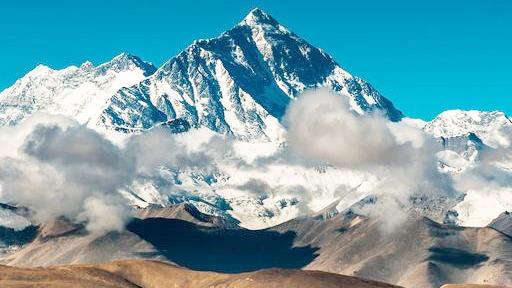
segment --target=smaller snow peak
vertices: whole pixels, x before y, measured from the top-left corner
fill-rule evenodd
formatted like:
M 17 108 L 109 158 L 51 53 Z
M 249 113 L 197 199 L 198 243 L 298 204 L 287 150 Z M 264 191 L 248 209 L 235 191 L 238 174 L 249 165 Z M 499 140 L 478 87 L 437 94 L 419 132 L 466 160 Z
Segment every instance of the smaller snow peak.
M 500 111 L 490 111 L 490 112 L 475 110 L 465 110 L 455 109 L 453 110 L 448 110 L 441 113 L 435 118 L 437 119 L 441 118 L 448 119 L 470 119 L 474 121 L 480 121 L 493 118 L 497 118 L 506 117 L 504 113 Z
M 482 140 L 484 144 L 495 148 L 499 146 L 509 146 L 512 140 L 509 135 L 512 130 L 512 123 L 508 117 L 501 111 L 495 111 L 489 112 L 473 110 L 449 110 L 440 114 L 424 127 L 425 132 L 430 134 L 437 138 L 442 137 L 449 138 L 459 136 L 464 136 L 472 133 Z
M 111 61 L 112 62 L 133 62 L 142 61 L 140 58 L 134 55 L 124 52 L 114 57 Z
M 85 61 L 87 62 L 82 63 L 80 67 L 79 66 L 80 70 L 92 71 L 90 70 L 94 69 L 94 67 L 93 63 L 89 61 Z
M 260 9 L 258 8 L 253 8 L 249 13 L 242 21 L 240 24 L 242 25 L 255 26 L 266 25 L 270 25 L 275 27 L 279 27 L 279 23 L 272 17 Z
M 42 64 L 38 64 L 33 70 L 33 71 L 52 70 L 52 69 L 47 66 Z
M 123 52 L 115 57 L 110 61 L 99 66 L 98 68 L 108 69 L 112 69 L 118 71 L 133 70 L 133 68 L 138 68 L 144 70 L 144 76 L 148 76 L 152 74 L 156 71 L 156 67 L 152 64 L 144 61 L 140 58 L 134 55 Z
M 438 115 L 432 122 L 441 121 L 454 123 L 458 123 L 462 122 L 466 123 L 470 123 L 478 125 L 488 125 L 492 123 L 497 121 L 505 123 L 505 122 L 509 122 L 508 118 L 503 112 L 499 111 L 494 111 L 486 112 L 488 111 L 468 110 L 460 110 L 451 110 L 445 111 Z
M 32 70 L 28 73 L 27 72 L 27 76 L 34 76 L 45 75 L 53 71 L 55 71 L 54 70 L 47 66 L 42 64 L 39 64 Z
M 138 57 L 124 52 L 114 57 L 109 63 L 126 64 L 142 62 L 142 60 Z

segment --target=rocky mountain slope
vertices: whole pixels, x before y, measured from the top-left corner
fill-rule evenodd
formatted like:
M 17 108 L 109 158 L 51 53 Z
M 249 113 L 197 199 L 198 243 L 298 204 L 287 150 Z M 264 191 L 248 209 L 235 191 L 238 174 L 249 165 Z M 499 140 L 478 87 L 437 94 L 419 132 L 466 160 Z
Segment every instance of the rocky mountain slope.
M 512 284 L 512 261 L 511 238 L 491 228 L 468 228 L 439 224 L 427 218 L 411 218 L 397 229 L 386 231 L 377 219 L 371 219 L 350 213 L 342 213 L 326 220 L 317 218 L 295 219 L 272 228 L 272 230 L 284 233 L 293 231 L 296 235 L 294 245 L 301 246 L 310 245 L 319 249 L 316 253 L 320 255 L 304 268 L 307 269 L 322 270 L 389 282 L 408 287 L 438 287 L 447 283 L 473 283 L 507 285 Z
M 512 237 L 512 213 L 507 211 L 502 213 L 488 225 L 490 227 L 502 233 L 511 237 Z
M 446 283 L 466 283 L 504 285 L 512 285 L 512 238 L 493 228 L 468 228 L 437 223 L 429 219 L 412 215 L 399 227 L 387 230 L 381 223 L 382 219 L 370 218 L 356 214 L 349 209 L 340 213 L 332 208 L 306 217 L 297 218 L 269 229 L 252 231 L 233 226 L 229 227 L 201 221 L 202 216 L 196 214 L 168 213 L 169 218 L 148 218 L 131 220 L 125 231 L 98 235 L 89 234 L 81 227 L 64 222 L 48 223 L 38 228 L 37 237 L 25 241 L 24 246 L 0 257 L 3 264 L 28 267 L 75 263 L 98 263 L 117 259 L 136 258 L 165 260 L 190 269 L 227 273 L 256 271 L 261 269 L 276 268 L 318 270 L 348 275 L 410 287 L 427 288 L 437 288 Z M 177 206 L 175 212 L 183 211 L 183 207 Z M 181 219 L 194 219 L 194 223 Z

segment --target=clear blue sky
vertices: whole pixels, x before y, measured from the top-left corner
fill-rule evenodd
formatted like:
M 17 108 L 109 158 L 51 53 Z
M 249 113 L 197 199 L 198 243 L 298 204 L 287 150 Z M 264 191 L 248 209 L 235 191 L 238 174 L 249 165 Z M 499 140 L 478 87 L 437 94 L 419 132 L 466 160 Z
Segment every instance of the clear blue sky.
M 96 64 L 103 62 L 122 52 L 128 52 L 159 65 L 190 44 L 194 39 L 214 37 L 240 21 L 251 8 L 260 7 L 284 25 L 316 46 L 322 48 L 334 57 L 346 70 L 369 81 L 407 115 L 428 119 L 447 109 L 502 110 L 512 115 L 512 0 L 411 0 L 395 1 L 373 0 L 325 1 L 321 0 L 299 1 L 272 0 L 266 1 L 219 1 L 205 0 L 183 1 L 159 0 L 150 1 L 122 0 L 1 0 L 0 5 L 0 89 L 6 88 L 18 78 L 40 63 L 59 68 L 89 60 Z

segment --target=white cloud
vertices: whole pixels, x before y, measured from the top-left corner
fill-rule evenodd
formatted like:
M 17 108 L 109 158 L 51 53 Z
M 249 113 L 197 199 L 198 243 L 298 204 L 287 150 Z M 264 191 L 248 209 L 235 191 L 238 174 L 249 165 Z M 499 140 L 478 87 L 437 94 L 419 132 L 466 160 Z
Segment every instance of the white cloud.
M 385 222 L 383 228 L 388 230 L 399 225 L 405 218 L 400 207 L 409 207 L 408 202 L 411 196 L 419 195 L 436 196 L 452 192 L 450 179 L 438 172 L 435 154 L 438 148 L 433 139 L 425 136 L 420 130 L 405 123 L 392 123 L 379 113 L 365 116 L 360 116 L 352 112 L 346 97 L 324 89 L 318 89 L 305 92 L 290 106 L 285 117 L 287 129 L 287 139 L 292 150 L 308 158 L 320 160 L 341 168 L 357 169 L 367 171 L 377 176 L 380 180 L 373 193 L 379 199 L 368 214 L 377 217 Z

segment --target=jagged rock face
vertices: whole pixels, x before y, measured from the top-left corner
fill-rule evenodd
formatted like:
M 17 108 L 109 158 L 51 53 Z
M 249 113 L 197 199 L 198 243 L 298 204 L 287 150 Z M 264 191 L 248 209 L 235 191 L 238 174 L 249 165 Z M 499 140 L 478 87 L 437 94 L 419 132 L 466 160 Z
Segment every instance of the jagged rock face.
M 105 103 L 109 97 L 122 87 L 133 85 L 155 72 L 156 68 L 150 64 L 146 63 L 137 57 L 126 54 L 121 54 L 110 61 L 96 67 L 91 62 L 86 62 L 79 67 L 71 66 L 61 70 L 54 70 L 48 67 L 40 65 L 20 79 L 13 85 L 0 93 L 0 126 L 14 125 L 36 112 L 44 112 L 54 114 L 60 114 L 72 117 L 80 122 L 85 123 L 98 117 Z
M 289 102 L 301 92 L 308 88 L 325 86 L 337 91 L 349 95 L 352 107 L 356 112 L 365 113 L 381 108 L 390 119 L 396 121 L 402 118 L 401 112 L 394 108 L 391 102 L 382 96 L 366 82 L 347 73 L 328 55 L 321 50 L 312 46 L 284 27 L 271 17 L 260 10 L 255 9 L 240 23 L 230 30 L 213 39 L 196 41 L 185 50 L 164 64 L 155 74 L 138 84 L 128 88 L 123 88 L 112 97 L 101 116 L 99 124 L 114 129 L 146 129 L 162 122 L 178 119 L 186 120 L 192 127 L 205 126 L 216 132 L 233 135 L 243 139 L 260 138 L 274 138 L 278 136 L 280 127 L 278 121 L 283 115 Z

